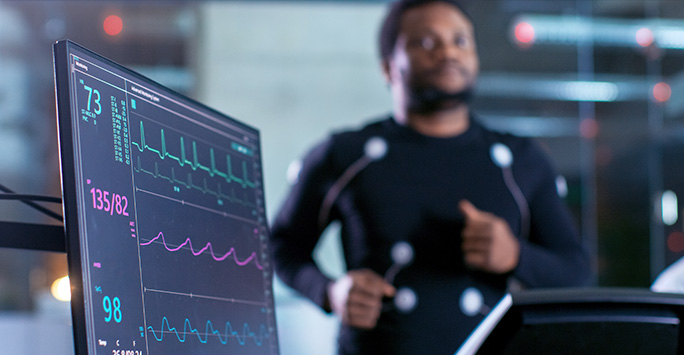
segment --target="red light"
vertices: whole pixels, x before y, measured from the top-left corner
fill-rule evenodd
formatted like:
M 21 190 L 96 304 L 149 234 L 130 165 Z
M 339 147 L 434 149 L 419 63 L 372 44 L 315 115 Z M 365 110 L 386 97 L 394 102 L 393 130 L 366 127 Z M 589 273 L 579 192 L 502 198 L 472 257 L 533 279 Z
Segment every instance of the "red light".
M 671 252 L 678 253 L 684 251 L 684 234 L 680 232 L 676 231 L 670 234 L 667 238 L 667 244 L 668 248 Z
M 658 82 L 660 83 L 655 84 L 653 88 L 652 93 L 654 100 L 657 102 L 663 103 L 669 100 L 671 96 L 671 89 L 669 85 L 667 83 L 663 82 Z
M 594 139 L 598 134 L 599 128 L 598 124 L 596 120 L 592 118 L 586 118 L 581 121 L 579 129 L 581 136 L 587 139 Z
M 643 47 L 647 47 L 651 45 L 654 41 L 654 37 L 653 33 L 650 29 L 646 28 L 642 28 L 638 30 L 637 31 L 635 37 L 637 44 Z
M 121 17 L 115 15 L 111 15 L 106 17 L 103 23 L 103 28 L 106 33 L 111 36 L 115 36 L 121 33 L 123 29 L 123 22 Z
M 596 147 L 595 156 L 596 164 L 603 167 L 609 166 L 613 160 L 614 157 L 613 150 L 609 147 L 605 145 L 601 145 Z
M 534 28 L 531 24 L 524 22 L 519 22 L 515 27 L 514 34 L 516 39 L 521 46 L 529 46 L 533 43 L 535 39 L 535 35 Z

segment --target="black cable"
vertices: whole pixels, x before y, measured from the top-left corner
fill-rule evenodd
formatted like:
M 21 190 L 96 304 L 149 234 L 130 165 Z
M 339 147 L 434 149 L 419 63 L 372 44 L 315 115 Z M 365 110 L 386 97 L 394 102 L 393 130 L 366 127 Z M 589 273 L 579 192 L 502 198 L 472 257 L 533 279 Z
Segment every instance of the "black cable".
M 61 198 L 49 196 L 37 195 L 22 194 L 12 193 L 0 193 L 0 200 L 10 200 L 33 201 L 37 201 L 55 203 L 62 203 Z
M 22 202 L 44 214 L 57 220 L 61 222 L 63 221 L 63 217 L 60 215 L 52 211 L 33 202 L 33 198 L 22 198 L 12 197 L 11 195 L 15 196 L 26 197 L 39 197 L 38 201 L 39 200 L 43 200 L 47 202 L 61 203 L 61 199 L 56 198 L 52 197 L 17 194 L 15 192 L 1 184 L 0 185 L 0 191 L 6 192 L 4 194 L 0 194 L 0 199 L 20 200 Z M 8 198 L 4 198 L 1 196 L 8 196 Z

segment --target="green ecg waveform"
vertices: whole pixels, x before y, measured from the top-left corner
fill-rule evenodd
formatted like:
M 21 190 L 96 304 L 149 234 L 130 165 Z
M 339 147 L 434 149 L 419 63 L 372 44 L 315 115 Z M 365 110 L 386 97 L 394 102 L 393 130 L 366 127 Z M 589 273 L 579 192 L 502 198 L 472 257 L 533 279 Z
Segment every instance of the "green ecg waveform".
M 142 167 L 140 157 L 137 157 L 137 163 L 134 167 L 134 171 L 149 174 L 155 178 L 159 178 L 166 180 L 172 184 L 184 186 L 189 189 L 193 189 L 198 190 L 206 194 L 214 195 L 220 200 L 225 200 L 233 203 L 237 203 L 249 207 L 255 207 L 255 204 L 251 202 L 243 200 L 235 196 L 235 192 L 231 187 L 231 194 L 227 195 L 222 192 L 221 184 L 217 182 L 217 187 L 216 191 L 210 189 L 205 178 L 202 185 L 197 185 L 193 182 L 191 173 L 187 173 L 187 181 L 178 180 L 175 175 L 175 171 L 172 167 L 170 176 L 166 176 L 160 173 L 158 165 L 155 161 L 154 171 L 147 170 Z
M 226 180 L 227 183 L 235 182 L 245 187 L 255 188 L 255 183 L 248 179 L 247 161 L 242 161 L 242 178 L 234 175 L 232 169 L 231 156 L 226 153 L 226 160 L 227 172 L 219 171 L 216 167 L 215 153 L 213 148 L 209 149 L 210 162 L 208 166 L 199 162 L 196 142 L 192 141 L 192 160 L 188 159 L 185 148 L 184 136 L 180 136 L 180 156 L 173 155 L 167 151 L 164 129 L 160 129 L 161 141 L 161 149 L 156 149 L 146 144 L 144 126 L 142 120 L 140 123 L 140 142 L 132 142 L 138 149 L 141 152 L 148 150 L 155 153 L 163 160 L 167 158 L 174 160 L 182 167 L 189 166 L 193 171 L 202 170 L 206 171 L 211 177 L 218 176 Z M 191 175 L 188 175 L 188 184 L 186 184 L 174 179 L 174 181 L 183 184 L 187 187 L 192 187 Z

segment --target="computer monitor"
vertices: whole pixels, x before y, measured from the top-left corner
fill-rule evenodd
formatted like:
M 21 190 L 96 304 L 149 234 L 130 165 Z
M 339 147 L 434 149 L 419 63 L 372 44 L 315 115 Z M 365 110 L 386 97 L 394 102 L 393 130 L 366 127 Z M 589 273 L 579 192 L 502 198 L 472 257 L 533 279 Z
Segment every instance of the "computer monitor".
M 54 61 L 65 229 L 72 296 L 72 311 L 76 354 L 139 355 L 176 354 L 278 354 L 278 348 L 272 288 L 273 270 L 268 243 L 268 228 L 265 211 L 259 130 L 211 109 L 69 41 L 59 41 L 54 46 Z
M 684 295 L 657 293 L 644 289 L 614 288 L 591 288 L 587 289 L 556 289 L 527 291 L 506 295 L 490 312 L 456 353 L 456 355 L 483 354 L 639 354 L 684 354 Z

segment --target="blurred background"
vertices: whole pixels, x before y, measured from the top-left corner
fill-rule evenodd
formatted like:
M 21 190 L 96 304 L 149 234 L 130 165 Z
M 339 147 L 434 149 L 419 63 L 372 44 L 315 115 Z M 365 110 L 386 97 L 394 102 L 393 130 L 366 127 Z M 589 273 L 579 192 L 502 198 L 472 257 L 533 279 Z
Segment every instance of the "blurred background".
M 51 45 L 58 39 L 70 39 L 216 109 L 261 129 L 267 208 L 272 218 L 288 190 L 287 167 L 332 130 L 354 126 L 390 111 L 392 102 L 381 72 L 376 48 L 378 28 L 388 1 L 31 1 L 0 0 L 0 152 L 0 183 L 20 193 L 60 196 Z M 684 229 L 678 199 L 684 192 L 684 2 L 675 0 L 470 0 L 465 3 L 475 23 L 482 69 L 474 109 L 492 128 L 532 137 L 542 143 L 560 174 L 559 182 L 592 257 L 596 286 L 647 287 L 664 268 L 684 254 Z M 65 254 L 0 248 L 0 340 L 4 352 L 16 354 L 73 354 L 68 301 L 59 301 L 56 281 L 67 274 Z M 276 286 L 277 319 L 282 354 L 333 354 L 337 322 L 278 282 Z M 327 234 L 316 252 L 326 271 L 333 277 L 345 271 L 334 229 Z M 0 201 L 0 221 L 55 224 L 44 216 L 16 202 Z

